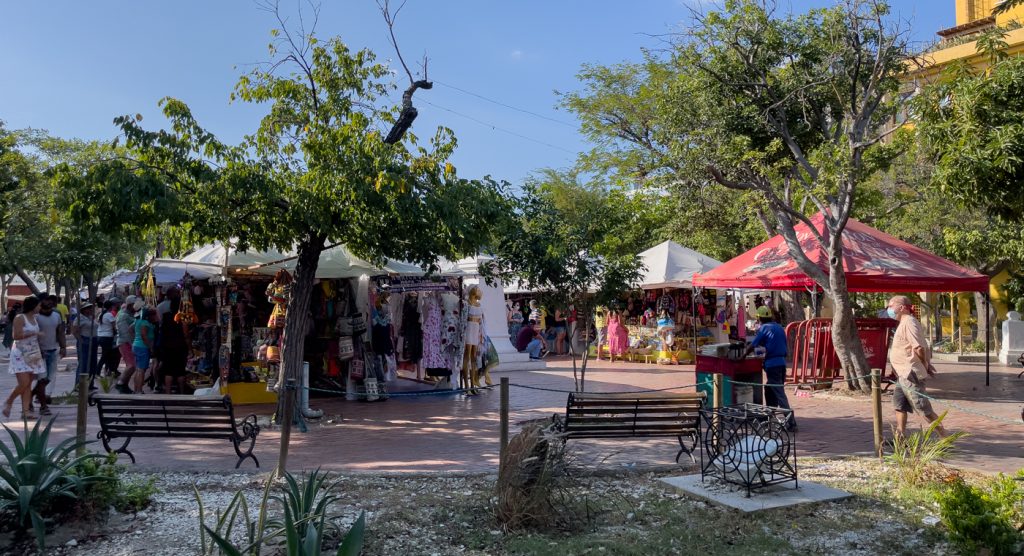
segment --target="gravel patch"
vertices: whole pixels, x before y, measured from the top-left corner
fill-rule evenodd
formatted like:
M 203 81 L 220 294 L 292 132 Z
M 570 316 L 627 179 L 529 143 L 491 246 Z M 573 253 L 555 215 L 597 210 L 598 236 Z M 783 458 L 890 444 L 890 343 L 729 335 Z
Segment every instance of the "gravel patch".
M 885 492 L 888 469 L 873 459 L 850 459 L 802 462 L 801 478 L 844 488 L 859 495 L 849 500 L 763 513 L 749 518 L 668 489 L 657 480 L 667 471 L 583 477 L 575 493 L 576 502 L 593 501 L 591 520 L 576 531 L 537 533 L 503 531 L 492 516 L 494 475 L 444 476 L 370 476 L 363 474 L 339 477 L 340 500 L 333 509 L 343 515 L 338 524 L 347 528 L 365 509 L 367 516 L 367 542 L 363 554 L 442 555 L 619 553 L 644 547 L 645 553 L 685 553 L 694 546 L 720 547 L 735 554 L 758 554 L 761 543 L 774 542 L 776 554 L 952 554 L 940 526 L 933 521 L 934 507 L 902 507 L 874 492 Z M 252 509 L 260 502 L 266 473 L 191 473 L 169 472 L 156 474 L 128 474 L 128 478 L 155 478 L 159 491 L 151 507 L 132 515 L 112 514 L 104 523 L 66 524 L 50 535 L 48 553 L 72 556 L 134 555 L 165 556 L 199 553 L 199 510 L 192 488 L 194 483 L 201 493 L 209 524 L 215 511 L 226 506 L 239 488 L 244 492 Z

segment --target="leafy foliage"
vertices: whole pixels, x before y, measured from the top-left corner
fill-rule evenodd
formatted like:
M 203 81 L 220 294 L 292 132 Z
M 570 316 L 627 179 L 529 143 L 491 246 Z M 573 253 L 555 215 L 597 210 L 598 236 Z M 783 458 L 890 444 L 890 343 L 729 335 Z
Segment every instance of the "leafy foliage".
M 14 511 L 20 525 L 33 528 L 39 548 L 44 549 L 47 519 L 45 512 L 56 501 L 63 499 L 75 499 L 84 487 L 102 481 L 108 481 L 109 477 L 82 473 L 79 468 L 87 462 L 100 456 L 93 454 L 72 458 L 72 453 L 79 447 L 75 438 L 69 438 L 52 447 L 48 442 L 54 420 L 50 420 L 44 428 L 38 420 L 30 431 L 25 423 L 24 435 L 20 435 L 3 425 L 10 438 L 10 446 L 0 442 L 0 451 L 5 459 L 5 465 L 0 465 L 0 511 Z
M 965 64 L 954 64 L 943 74 L 943 79 L 923 90 L 914 101 L 915 116 L 922 137 L 936 161 L 935 183 L 953 199 L 968 206 L 980 207 L 993 215 L 1015 223 L 1024 217 L 1024 142 L 1024 60 L 1015 56 L 996 59 L 983 71 L 976 70 Z
M 1017 481 L 1003 475 L 991 485 L 992 489 L 988 490 L 968 484 L 958 477 L 937 493 L 936 498 L 939 504 L 941 517 L 949 532 L 950 539 L 965 554 L 989 553 L 998 556 L 1020 554 L 1024 547 L 1024 534 L 1014 526 L 1022 521 L 1021 507 L 1024 502 L 1024 490 L 1019 481 L 1024 475 L 1019 472 Z
M 929 466 L 946 458 L 954 452 L 956 442 L 965 437 L 967 433 L 959 431 L 940 437 L 937 431 L 945 417 L 945 411 L 924 430 L 912 433 L 903 437 L 894 434 L 894 442 L 893 453 L 885 457 L 887 461 L 895 465 L 902 482 L 912 485 L 919 485 L 924 478 Z
M 83 461 L 76 467 L 69 470 L 70 474 L 79 477 L 103 477 L 102 481 L 95 481 L 84 487 L 73 509 L 77 518 L 91 518 L 103 514 L 111 507 L 122 513 L 134 513 L 149 507 L 156 492 L 155 479 L 134 479 L 126 480 L 124 476 L 125 466 L 117 464 L 117 453 L 111 453 L 103 457 L 90 458 Z

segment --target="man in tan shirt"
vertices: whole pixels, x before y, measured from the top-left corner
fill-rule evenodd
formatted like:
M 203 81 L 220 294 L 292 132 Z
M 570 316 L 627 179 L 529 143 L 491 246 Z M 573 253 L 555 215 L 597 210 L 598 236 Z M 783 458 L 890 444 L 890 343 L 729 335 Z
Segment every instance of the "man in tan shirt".
M 930 352 L 926 342 L 922 325 L 912 313 L 910 300 L 905 296 L 895 296 L 888 302 L 887 311 L 889 316 L 899 321 L 889 354 L 889 360 L 898 377 L 893 397 L 897 426 L 896 434 L 902 437 L 905 433 L 908 412 L 916 413 L 929 425 L 938 417 L 934 411 L 928 398 L 924 397 L 925 388 L 924 381 L 930 375 L 935 374 L 930 362 Z M 940 424 L 936 431 L 940 436 L 945 436 L 946 432 Z

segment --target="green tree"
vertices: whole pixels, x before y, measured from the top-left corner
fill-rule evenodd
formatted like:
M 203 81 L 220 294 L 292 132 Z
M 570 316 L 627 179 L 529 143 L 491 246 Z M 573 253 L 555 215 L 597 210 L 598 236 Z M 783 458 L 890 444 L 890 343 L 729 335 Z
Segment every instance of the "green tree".
M 564 311 L 571 305 L 576 309 L 582 335 L 589 330 L 593 302 L 606 304 L 615 300 L 622 291 L 633 289 L 639 278 L 638 244 L 619 232 L 636 224 L 633 206 L 621 191 L 612 191 L 603 184 L 582 182 L 577 173 L 545 170 L 525 183 L 522 195 L 515 201 L 513 218 L 494 244 L 495 261 L 490 271 L 502 277 L 518 277 L 529 289 L 542 292 L 546 300 Z M 577 376 L 577 355 L 571 337 L 569 343 L 577 391 L 584 391 L 588 353 L 584 352 L 580 372 Z
M 907 53 L 905 36 L 889 24 L 887 4 L 873 0 L 850 0 L 835 8 L 778 17 L 772 1 L 726 0 L 723 10 L 695 15 L 695 25 L 676 39 L 668 56 L 659 62 L 651 56 L 645 64 L 608 70 L 586 68 L 583 75 L 594 93 L 567 97 L 578 113 L 592 114 L 588 129 L 611 145 L 597 160 L 615 167 L 632 160 L 633 178 L 668 181 L 684 203 L 696 191 L 715 191 L 706 197 L 718 220 L 739 230 L 723 233 L 727 244 L 712 254 L 723 255 L 729 243 L 741 250 L 767 234 L 781 233 L 795 262 L 833 301 L 836 308 L 832 331 L 839 358 L 850 377 L 853 389 L 865 386 L 869 370 L 856 329 L 844 270 L 842 233 L 863 194 L 860 185 L 868 176 L 889 164 L 899 149 L 882 143 L 895 129 L 887 126 L 903 102 L 897 77 L 902 73 Z M 831 265 L 825 271 L 813 264 L 803 249 L 822 249 Z M 800 223 L 810 226 L 812 238 L 803 247 L 793 228 Z M 813 213 L 822 213 L 825 230 L 818 230 L 809 224 Z M 727 193 L 707 189 L 709 180 L 734 191 Z M 704 223 L 703 210 L 694 210 L 692 219 Z M 640 171 L 666 159 L 653 173 Z
M 907 51 L 905 36 L 888 24 L 888 6 L 882 1 L 852 0 L 832 9 L 815 10 L 799 16 L 776 17 L 763 1 L 727 1 L 725 12 L 703 15 L 695 32 L 681 41 L 676 55 L 689 60 L 701 83 L 689 88 L 706 99 L 697 105 L 713 110 L 699 119 L 689 136 L 714 179 L 726 187 L 759 194 L 797 265 L 831 298 L 835 307 L 832 334 L 837 354 L 853 388 L 866 388 L 869 369 L 857 331 L 843 263 L 843 232 L 853 212 L 861 182 L 890 161 L 894 153 L 881 142 L 895 130 L 888 126 L 903 100 L 897 93 Z M 829 267 L 824 271 L 808 258 L 805 249 L 822 250 Z M 794 229 L 800 222 L 809 228 L 811 239 L 803 246 Z M 823 217 L 823 230 L 813 226 L 809 217 L 816 212 Z
M 991 215 L 1018 222 L 1024 220 L 1024 57 L 998 57 L 984 70 L 977 70 L 966 64 L 955 64 L 945 71 L 939 81 L 925 88 L 914 100 L 915 120 L 924 142 L 935 162 L 934 184 L 952 200 L 973 207 L 981 208 Z
M 640 251 L 666 239 L 671 239 L 721 260 L 729 259 L 765 239 L 765 228 L 760 219 L 750 218 L 751 205 L 758 205 L 751 195 L 722 188 L 703 171 L 694 172 L 696 152 L 686 142 L 687 116 L 681 116 L 676 107 L 691 77 L 674 57 L 664 59 L 646 52 L 644 62 L 624 63 L 609 66 L 585 65 L 577 75 L 583 90 L 562 94 L 562 105 L 580 118 L 582 132 L 596 146 L 580 158 L 579 171 L 592 173 L 617 188 L 635 191 L 634 198 L 644 200 L 639 208 L 648 215 L 644 223 L 652 239 Z
M 474 181 L 459 178 L 448 159 L 457 144 L 450 130 L 439 128 L 425 148 L 411 133 L 393 144 L 385 141 L 383 130 L 394 122 L 400 108 L 381 105 L 389 88 L 387 67 L 376 62 L 370 50 L 353 51 L 337 37 L 321 42 L 312 33 L 304 34 L 283 27 L 274 31 L 270 52 L 273 61 L 241 77 L 232 96 L 237 100 L 268 106 L 258 128 L 239 145 L 226 145 L 199 125 L 184 102 L 166 98 L 162 103 L 164 115 L 170 120 L 170 130 L 145 131 L 138 116 L 117 118 L 132 156 L 93 169 L 81 185 L 93 202 L 78 204 L 79 211 L 106 225 L 129 226 L 169 224 L 193 241 L 238 238 L 239 247 L 296 249 L 298 255 L 285 335 L 290 338 L 302 337 L 320 253 L 330 244 L 344 243 L 356 254 L 376 262 L 390 257 L 434 268 L 440 258 L 456 259 L 475 252 L 490 241 L 490 232 L 507 213 L 501 185 L 490 180 Z M 282 350 L 286 379 L 297 380 L 304 356 L 301 342 Z M 141 211 L 116 217 L 123 195 L 137 196 Z M 282 470 L 287 456 L 287 424 L 282 436 Z

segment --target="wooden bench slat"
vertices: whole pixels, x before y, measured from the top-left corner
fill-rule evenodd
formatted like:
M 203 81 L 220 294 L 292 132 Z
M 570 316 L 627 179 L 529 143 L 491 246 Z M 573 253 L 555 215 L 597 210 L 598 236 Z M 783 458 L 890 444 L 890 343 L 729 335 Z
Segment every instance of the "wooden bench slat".
M 683 400 L 676 402 L 669 400 L 653 400 L 643 403 L 636 403 L 623 400 L 619 401 L 611 400 L 612 401 L 590 402 L 574 402 L 566 405 L 569 407 L 590 408 L 597 407 L 624 407 L 628 408 L 639 407 L 656 407 L 660 406 L 671 407 L 699 407 L 703 405 L 697 400 Z
M 212 408 L 171 408 L 149 407 L 143 408 L 131 408 L 127 407 L 111 408 L 102 408 L 103 413 L 114 414 L 157 415 L 226 415 L 229 413 L 223 408 L 216 409 Z
M 607 422 L 611 423 L 624 422 L 634 423 L 661 422 L 695 423 L 699 417 L 698 415 L 667 415 L 663 416 L 646 416 L 642 417 L 620 416 L 603 416 L 599 417 L 591 416 L 570 416 L 568 422 L 568 426 L 572 427 L 589 422 Z
M 105 416 L 101 417 L 101 422 L 109 424 L 118 423 L 171 423 L 172 425 L 176 423 L 190 423 L 216 425 L 222 428 L 226 426 L 230 427 L 230 420 L 224 416 L 220 416 L 216 418 L 206 418 L 198 417 L 178 416 L 170 418 L 165 418 L 154 416 L 126 416 Z
M 191 426 L 180 426 L 168 427 L 164 425 L 153 424 L 137 425 L 128 425 L 116 424 L 114 425 L 108 425 L 107 430 L 111 432 L 131 433 L 140 432 L 153 432 L 166 431 L 170 430 L 182 433 L 218 433 L 225 437 L 233 433 L 224 426 L 213 427 Z
M 108 435 L 109 439 L 128 438 L 189 438 L 203 440 L 231 440 L 231 434 L 222 432 L 218 434 L 176 433 L 172 430 L 172 432 L 155 432 L 143 431 L 121 432 L 111 431 Z
M 680 407 L 670 408 L 642 408 L 638 409 L 632 408 L 590 408 L 584 409 L 571 407 L 566 410 L 566 415 L 572 416 L 577 415 L 645 415 L 670 414 L 682 414 L 689 413 L 693 414 L 700 413 L 700 408 L 684 408 Z

